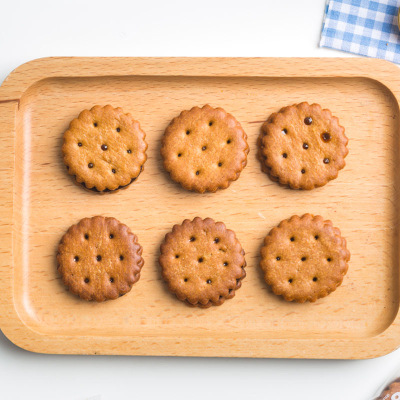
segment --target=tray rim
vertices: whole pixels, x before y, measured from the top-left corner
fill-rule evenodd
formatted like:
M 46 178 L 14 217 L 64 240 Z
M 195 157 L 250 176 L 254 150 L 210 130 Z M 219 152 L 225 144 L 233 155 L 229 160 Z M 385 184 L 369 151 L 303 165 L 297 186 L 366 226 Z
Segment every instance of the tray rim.
M 73 354 L 175 355 L 186 356 L 309 358 L 325 358 L 326 346 L 334 346 L 336 350 L 331 358 L 350 359 L 360 359 L 378 357 L 389 353 L 400 346 L 400 313 L 397 314 L 391 325 L 377 336 L 357 339 L 285 339 L 241 338 L 239 347 L 237 338 L 210 338 L 205 334 L 198 337 L 173 337 L 91 336 L 43 335 L 29 328 L 19 316 L 13 303 L 13 237 L 14 187 L 14 142 L 16 134 L 16 118 L 21 97 L 33 85 L 44 79 L 57 78 L 79 78 L 117 76 L 189 76 L 299 78 L 365 78 L 377 81 L 391 91 L 399 106 L 400 94 L 399 67 L 387 61 L 362 57 L 346 58 L 189 58 L 175 57 L 171 58 L 113 57 L 50 57 L 33 60 L 21 65 L 11 72 L 0 87 L 0 139 L 7 150 L 0 160 L 3 188 L 0 194 L 0 287 L 0 328 L 9 340 L 18 346 L 27 350 L 42 353 Z

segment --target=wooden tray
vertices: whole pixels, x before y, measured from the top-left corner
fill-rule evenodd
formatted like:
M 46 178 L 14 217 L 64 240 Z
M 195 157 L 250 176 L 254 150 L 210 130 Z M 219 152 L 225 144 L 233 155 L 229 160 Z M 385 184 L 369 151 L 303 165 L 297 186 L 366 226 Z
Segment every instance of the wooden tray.
M 400 347 L 399 286 L 399 109 L 400 87 L 399 70 L 390 63 L 369 59 L 290 59 L 102 58 L 49 58 L 24 64 L 11 73 L 0 89 L 1 190 L 0 195 L 0 315 L 0 328 L 15 344 L 31 351 L 53 353 L 319 358 L 364 358 L 380 356 Z M 350 140 L 346 167 L 335 181 L 322 188 L 308 192 L 285 189 L 272 182 L 260 169 L 256 156 L 256 141 L 262 122 L 280 107 L 305 100 L 322 104 L 338 116 Z M 281 220 L 305 212 L 323 215 L 341 229 L 352 255 L 348 274 L 337 291 L 313 304 L 287 303 L 271 293 L 264 283 L 258 266 L 260 247 L 267 232 Z M 197 215 L 223 221 L 235 231 L 247 254 L 247 277 L 235 298 L 218 307 L 207 309 L 190 308 L 170 294 L 161 280 L 157 260 L 160 242 L 174 224 Z M 161 136 L 168 122 L 182 110 L 206 103 L 223 107 L 241 122 L 249 138 L 250 152 L 247 166 L 230 188 L 211 194 L 200 195 L 183 190 L 171 181 L 162 168 L 159 152 Z M 110 103 L 132 113 L 141 123 L 149 144 L 148 159 L 141 177 L 127 190 L 103 196 L 86 192 L 77 186 L 67 174 L 60 155 L 62 136 L 70 121 L 83 109 Z M 96 214 L 114 216 L 131 227 L 144 247 L 145 264 L 141 279 L 127 296 L 101 304 L 84 302 L 66 292 L 57 274 L 55 256 L 59 240 L 68 227 L 82 218 Z

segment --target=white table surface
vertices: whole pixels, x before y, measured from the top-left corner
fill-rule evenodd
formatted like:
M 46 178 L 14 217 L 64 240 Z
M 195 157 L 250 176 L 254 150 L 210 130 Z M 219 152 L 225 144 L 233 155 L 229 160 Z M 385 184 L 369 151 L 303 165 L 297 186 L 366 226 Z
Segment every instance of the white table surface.
M 17 65 L 35 58 L 50 56 L 288 56 L 347 57 L 351 55 L 318 47 L 325 0 L 190 1 L 162 0 L 123 1 L 117 0 L 78 1 L 36 0 L 15 1 L 0 0 L 0 83 Z M 0 333 L 0 399 L 81 400 L 85 399 L 110 400 L 125 398 L 146 399 L 261 399 L 300 400 L 304 399 L 345 400 L 368 400 L 380 385 L 400 368 L 400 350 L 379 359 L 356 361 L 280 360 L 274 359 L 234 359 L 110 356 L 70 356 L 34 354 L 16 347 Z

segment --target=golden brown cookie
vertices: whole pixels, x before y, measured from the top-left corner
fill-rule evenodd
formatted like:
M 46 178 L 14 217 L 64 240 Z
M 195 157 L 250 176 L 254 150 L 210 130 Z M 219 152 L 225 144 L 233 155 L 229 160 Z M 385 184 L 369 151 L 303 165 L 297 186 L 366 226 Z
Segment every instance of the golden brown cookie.
M 133 284 L 139 280 L 141 269 L 145 261 L 141 258 L 142 248 L 137 241 L 137 237 L 132 233 L 128 227 L 114 218 L 98 216 L 90 218 L 84 218 L 78 224 L 71 226 L 61 240 L 58 249 L 57 259 L 58 263 L 58 269 L 64 283 L 71 292 L 86 300 L 95 300 L 99 302 L 109 299 L 114 299 L 130 291 Z
M 276 295 L 282 295 L 285 300 L 298 302 L 302 303 L 306 301 L 314 302 L 318 299 L 326 296 L 340 286 L 347 271 L 350 254 L 346 246 L 346 240 L 341 237 L 340 229 L 333 227 L 331 220 L 325 220 L 320 216 L 314 216 L 310 214 L 306 214 L 301 217 L 295 216 L 281 222 L 278 227 L 273 228 L 266 237 L 261 252 L 261 261 L 260 265 L 264 273 L 265 281 L 269 284 Z
M 282 108 L 279 112 L 271 115 L 262 127 L 262 131 L 258 140 L 258 157 L 261 162 L 262 170 L 270 175 L 271 179 L 283 185 L 287 185 L 293 189 L 304 189 L 308 190 L 322 186 L 338 176 L 338 172 L 345 166 L 345 158 L 348 153 L 347 145 L 348 141 L 343 127 L 339 125 L 339 120 L 326 109 L 322 109 L 320 105 L 303 102 L 299 104 Z
M 240 124 L 232 115 L 226 112 L 221 108 L 213 108 L 206 104 L 203 108 L 195 107 L 188 111 L 183 111 L 178 117 L 174 118 L 166 129 L 162 141 L 161 153 L 164 163 L 164 167 L 169 173 L 172 179 L 180 184 L 186 189 L 195 191 L 200 193 L 211 192 L 226 188 L 234 181 L 238 179 L 241 172 L 246 165 L 249 148 L 247 142 L 247 136 Z
M 389 387 L 387 390 L 383 391 L 378 400 L 400 400 L 400 382 L 393 382 Z
M 64 139 L 62 149 L 64 161 L 70 175 L 75 176 L 77 182 L 86 188 L 96 192 L 112 192 L 125 187 L 137 179 L 147 158 L 146 153 L 147 145 L 145 141 L 145 134 L 141 129 L 139 123 L 129 114 L 124 114 L 122 109 L 108 105 L 103 107 L 95 106 L 90 110 L 83 110 L 77 118 L 71 121 L 69 128 L 64 134 Z
M 233 298 L 236 290 L 240 288 L 242 279 L 246 276 L 245 268 L 246 264 L 243 250 L 233 231 L 227 229 L 222 222 L 216 222 L 210 218 L 202 219 L 197 217 L 192 221 L 185 219 L 181 225 L 175 225 L 170 233 L 166 235 L 161 247 L 159 262 L 161 266 L 163 279 L 167 282 L 169 288 L 180 300 L 192 305 L 207 308 L 213 305 L 220 305 L 227 299 Z

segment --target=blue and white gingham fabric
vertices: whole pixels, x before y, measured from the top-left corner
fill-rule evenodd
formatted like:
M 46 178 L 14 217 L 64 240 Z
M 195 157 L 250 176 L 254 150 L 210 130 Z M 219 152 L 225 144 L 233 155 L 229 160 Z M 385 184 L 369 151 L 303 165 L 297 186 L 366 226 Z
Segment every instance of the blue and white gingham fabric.
M 398 7 L 400 6 L 400 0 L 329 0 L 326 5 L 325 14 L 321 36 L 320 46 L 332 48 L 366 56 L 379 58 L 388 60 L 396 63 L 400 63 L 400 34 L 397 22 Z

